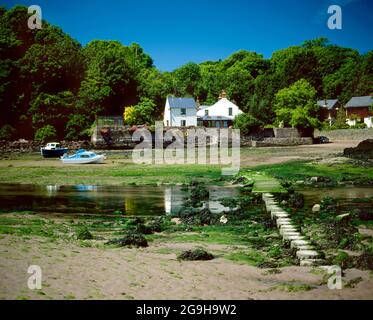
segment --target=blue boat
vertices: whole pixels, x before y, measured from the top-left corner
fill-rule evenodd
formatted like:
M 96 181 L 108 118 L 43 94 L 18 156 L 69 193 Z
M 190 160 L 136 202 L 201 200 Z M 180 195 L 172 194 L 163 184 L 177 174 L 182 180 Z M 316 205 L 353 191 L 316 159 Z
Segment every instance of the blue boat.
M 70 155 L 70 156 L 66 154 L 62 157 L 59 159 L 65 164 L 102 164 L 106 158 L 106 156 L 104 155 L 99 155 L 93 152 L 84 150 L 85 149 L 82 149 L 77 151 L 74 155 Z
M 45 158 L 59 158 L 68 152 L 68 149 L 66 148 L 61 147 L 60 143 L 52 142 L 54 143 L 48 143 L 46 146 L 46 147 L 41 148 L 41 155 Z

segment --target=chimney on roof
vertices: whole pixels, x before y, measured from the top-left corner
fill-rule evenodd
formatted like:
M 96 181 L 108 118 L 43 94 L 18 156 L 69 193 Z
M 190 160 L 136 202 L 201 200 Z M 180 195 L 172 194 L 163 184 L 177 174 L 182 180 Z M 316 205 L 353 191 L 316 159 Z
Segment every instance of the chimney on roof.
M 223 89 L 220 94 L 219 96 L 219 100 L 220 100 L 227 97 L 226 91 Z
M 196 109 L 199 110 L 200 108 L 200 102 L 199 97 L 197 97 L 196 104 Z

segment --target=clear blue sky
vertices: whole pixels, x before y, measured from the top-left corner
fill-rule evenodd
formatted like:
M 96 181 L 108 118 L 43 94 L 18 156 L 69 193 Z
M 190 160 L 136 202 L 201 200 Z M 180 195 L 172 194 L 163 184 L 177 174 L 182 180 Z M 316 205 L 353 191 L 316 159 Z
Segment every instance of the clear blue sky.
M 373 49 L 373 0 L 224 0 L 69 0 L 2 0 L 0 4 L 10 8 L 16 4 L 28 5 L 37 4 L 41 6 L 44 19 L 59 26 L 65 31 L 84 45 L 95 39 L 118 40 L 127 45 L 134 42 L 139 43 L 154 60 L 156 66 L 163 71 L 171 70 L 191 61 L 198 63 L 207 60 L 216 60 L 223 59 L 239 49 L 255 51 L 268 58 L 276 50 L 300 44 L 305 40 L 324 36 L 329 38 L 332 43 L 356 49 L 363 53 Z M 343 30 L 328 30 L 327 25 L 327 9 L 330 4 L 340 4 L 343 9 Z

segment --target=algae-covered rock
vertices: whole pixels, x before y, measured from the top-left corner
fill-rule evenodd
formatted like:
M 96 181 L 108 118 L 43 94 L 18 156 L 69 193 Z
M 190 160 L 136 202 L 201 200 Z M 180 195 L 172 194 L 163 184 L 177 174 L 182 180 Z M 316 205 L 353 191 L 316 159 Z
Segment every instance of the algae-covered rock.
M 87 227 L 84 227 L 80 228 L 77 232 L 77 239 L 80 240 L 89 240 L 93 239 L 93 235 L 90 232 Z
M 144 236 L 142 234 L 134 232 L 127 232 L 129 233 L 125 234 L 123 238 L 119 239 L 112 240 L 107 242 L 108 245 L 117 245 L 123 247 L 128 247 L 126 246 L 133 247 L 147 247 L 148 243 Z
M 211 254 L 202 249 L 196 249 L 194 250 L 188 250 L 181 253 L 177 258 L 178 260 L 193 261 L 202 260 L 200 261 L 205 261 L 214 259 L 214 256 Z

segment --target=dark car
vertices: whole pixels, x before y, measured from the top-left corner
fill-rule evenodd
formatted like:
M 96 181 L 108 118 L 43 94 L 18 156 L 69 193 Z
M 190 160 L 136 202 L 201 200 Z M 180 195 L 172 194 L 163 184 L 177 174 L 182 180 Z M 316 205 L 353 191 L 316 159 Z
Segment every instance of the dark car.
M 314 143 L 317 144 L 323 144 L 330 143 L 330 142 L 329 138 L 328 138 L 324 136 L 319 136 L 314 138 Z

